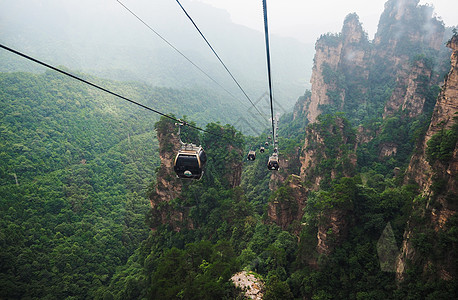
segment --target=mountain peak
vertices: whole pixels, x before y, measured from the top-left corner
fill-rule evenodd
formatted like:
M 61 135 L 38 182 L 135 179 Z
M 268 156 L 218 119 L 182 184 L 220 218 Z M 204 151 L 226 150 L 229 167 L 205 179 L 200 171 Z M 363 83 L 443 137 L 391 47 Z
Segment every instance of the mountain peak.
M 377 32 L 375 36 L 375 44 L 381 45 L 392 44 L 393 41 L 404 42 L 421 42 L 425 44 L 430 48 L 439 49 L 442 44 L 442 37 L 444 29 L 444 24 L 433 16 L 433 7 L 429 5 L 418 5 L 420 0 L 391 0 L 386 2 L 384 11 L 380 18 Z
M 367 34 L 363 29 L 362 25 L 359 19 L 359 16 L 355 13 L 351 13 L 346 16 L 342 29 L 342 36 L 345 44 L 352 43 L 357 43 L 363 40 L 367 40 Z

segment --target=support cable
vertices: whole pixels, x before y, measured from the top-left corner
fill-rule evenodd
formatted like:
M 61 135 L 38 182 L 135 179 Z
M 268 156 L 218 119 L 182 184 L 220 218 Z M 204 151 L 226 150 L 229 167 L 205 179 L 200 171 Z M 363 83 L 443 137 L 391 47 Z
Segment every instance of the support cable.
M 191 21 L 194 26 L 204 40 L 212 51 L 222 65 L 245 96 L 247 99 L 256 110 L 259 114 L 266 122 L 268 121 L 261 113 L 247 94 L 233 75 L 219 56 L 209 42 L 197 25 L 182 5 L 179 0 L 176 0 L 176 1 L 190 21 Z
M 233 98 L 237 100 L 242 104 L 246 104 L 225 88 L 218 82 L 214 79 L 207 73 L 189 58 L 182 52 L 156 31 L 135 13 L 119 0 L 116 0 L 119 4 L 137 19 L 143 24 L 151 31 L 155 34 L 161 39 L 168 45 L 178 53 L 207 77 L 217 85 L 221 88 Z M 263 115 L 261 115 L 262 118 L 267 121 Z M 260 113 L 258 109 L 255 107 L 258 112 L 259 113 Z M 250 99 L 249 99 L 253 106 L 254 106 Z M 248 97 L 246 94 L 244 96 Z
M 267 11 L 267 7 L 266 0 L 262 0 L 263 4 L 264 23 L 265 33 L 266 50 L 267 60 L 268 73 L 268 77 L 270 96 L 271 119 L 272 125 L 272 137 L 274 148 L 275 146 L 275 129 L 274 114 L 273 101 L 272 84 L 271 71 L 270 52 L 269 39 L 268 28 Z
M 175 118 L 166 114 L 135 101 L 123 96 L 91 82 L 58 68 L 43 62 L 39 60 L 20 52 L 6 46 L 0 43 L 0 47 L 10 52 L 34 62 L 62 74 L 72 78 L 83 83 L 105 92 L 114 96 L 122 99 L 135 105 L 139 106 L 152 112 L 160 115 L 181 124 L 188 126 L 192 128 L 212 135 L 220 137 L 224 139 L 229 139 L 219 134 L 211 132 Z

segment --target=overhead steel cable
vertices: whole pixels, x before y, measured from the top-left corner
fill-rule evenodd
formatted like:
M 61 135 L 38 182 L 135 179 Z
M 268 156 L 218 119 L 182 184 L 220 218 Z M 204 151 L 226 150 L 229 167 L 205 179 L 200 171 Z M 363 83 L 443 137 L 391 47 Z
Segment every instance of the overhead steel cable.
M 263 4 L 264 24 L 265 34 L 266 52 L 267 60 L 268 76 L 268 80 L 270 95 L 271 120 L 272 126 L 272 137 L 274 148 L 275 146 L 275 129 L 274 116 L 273 99 L 272 86 L 271 69 L 270 54 L 269 37 L 268 28 L 267 11 L 267 7 L 266 0 L 262 0 Z
M 207 77 L 221 88 L 233 98 L 237 100 L 242 104 L 246 104 L 225 88 L 218 82 L 214 79 L 207 73 L 189 58 L 182 52 L 156 31 L 135 13 L 119 0 L 115 0 L 124 8 L 136 18 L 150 30 L 154 33 L 168 45 L 178 53 L 201 72 Z M 255 110 L 256 109 L 263 119 L 267 121 L 265 117 L 261 114 L 257 108 L 255 106 Z M 250 102 L 251 102 L 254 107 L 254 105 L 250 99 L 248 98 Z M 243 91 L 246 97 L 248 97 L 245 93 L 244 91 Z
M 256 110 L 263 119 L 267 122 L 268 120 L 264 117 L 247 94 L 233 75 L 219 56 L 214 49 L 202 32 L 183 6 L 182 5 L 179 0 L 176 0 L 176 1 L 190 21 L 191 21 L 194 26 L 204 40 L 212 51 L 222 65 L 245 96 L 247 99 Z
M 116 1 L 142 23 L 151 31 L 154 33 L 168 45 L 178 53 L 207 77 L 232 97 L 237 100 L 241 103 L 244 104 L 242 101 L 225 88 L 219 82 L 214 79 L 207 73 L 189 58 L 182 52 L 172 44 L 160 34 L 144 21 L 124 4 L 119 0 Z
M 221 135 L 198 127 L 168 115 L 135 101 L 128 98 L 117 93 L 111 91 L 106 88 L 100 86 L 89 81 L 58 68 L 41 61 L 18 51 L 8 47 L 0 43 L 0 47 L 10 52 L 34 62 L 62 74 L 88 85 L 129 102 L 136 105 L 155 113 L 179 123 L 200 131 L 229 140 L 230 139 Z

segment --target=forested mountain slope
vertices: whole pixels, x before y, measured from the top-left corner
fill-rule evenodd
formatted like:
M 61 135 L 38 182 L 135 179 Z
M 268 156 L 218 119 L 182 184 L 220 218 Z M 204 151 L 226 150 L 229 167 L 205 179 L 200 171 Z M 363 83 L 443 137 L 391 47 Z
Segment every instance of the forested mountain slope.
M 123 265 L 141 241 L 147 237 L 149 230 L 144 221 L 149 205 L 146 194 L 159 165 L 158 148 L 154 126 L 157 116 L 150 112 L 51 71 L 42 74 L 0 73 L 0 160 L 0 221 L 1 225 L 0 238 L 1 249 L 0 296 L 8 298 L 65 298 L 71 296 L 82 298 L 92 298 L 97 288 L 107 284 L 118 266 Z M 208 92 L 151 87 L 143 84 L 113 82 L 84 76 L 114 91 L 160 110 L 181 114 L 185 113 L 194 120 L 228 119 L 234 114 L 216 97 L 208 103 L 201 99 L 210 99 Z
M 1 160 L 0 216 L 1 222 L 1 296 L 7 298 L 64 298 L 72 295 L 85 298 L 91 290 L 107 281 L 118 266 L 125 262 L 137 245 L 148 233 L 143 222 L 148 203 L 144 196 L 144 189 L 149 185 L 158 162 L 154 155 L 157 144 L 154 137 L 152 123 L 155 118 L 143 111 L 115 100 L 53 72 L 37 75 L 22 73 L 0 74 L 1 138 L 0 146 Z M 139 87 L 124 85 L 124 92 L 134 95 L 140 93 Z

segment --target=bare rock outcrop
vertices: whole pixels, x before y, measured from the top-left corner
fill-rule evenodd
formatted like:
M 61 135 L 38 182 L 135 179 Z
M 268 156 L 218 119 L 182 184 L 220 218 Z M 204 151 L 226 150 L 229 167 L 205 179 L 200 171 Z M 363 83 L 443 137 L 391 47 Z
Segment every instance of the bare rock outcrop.
M 300 175 L 303 181 L 308 182 L 311 186 L 311 190 L 318 191 L 323 181 L 335 179 L 339 176 L 350 177 L 354 175 L 357 161 L 354 149 L 356 149 L 356 135 L 351 128 L 351 125 L 344 118 L 327 116 L 319 120 L 319 122 L 307 127 L 306 137 L 301 156 L 301 170 Z
M 363 30 L 357 14 L 349 14 L 345 20 L 341 34 L 335 35 L 329 34 L 321 36 L 316 43 L 315 50 L 314 64 L 311 77 L 312 93 L 310 99 L 306 104 L 307 110 L 307 118 L 311 123 L 315 122 L 317 118 L 322 112 L 322 106 L 331 104 L 343 106 L 345 98 L 345 89 L 341 86 L 343 78 L 341 74 L 347 74 L 349 78 L 367 79 L 369 73 L 365 62 L 367 61 L 369 53 L 367 48 L 368 42 L 367 35 Z M 361 86 L 363 93 L 365 89 Z
M 455 117 L 458 110 L 458 37 L 455 35 L 447 45 L 453 50 L 451 58 L 451 68 L 441 92 L 437 100 L 431 120 L 431 122 L 424 139 L 420 144 L 416 152 L 412 158 L 407 171 L 408 179 L 413 179 L 419 184 L 424 193 L 429 193 L 432 182 L 433 171 L 431 166 L 426 159 L 426 154 L 427 144 L 431 137 L 444 129 L 449 129 L 453 126 Z M 449 166 L 449 170 L 444 171 L 447 174 L 456 174 L 456 165 L 455 160 L 452 160 Z
M 406 58 L 403 54 L 407 55 L 408 49 L 403 49 L 407 43 L 411 44 L 415 43 L 424 47 L 439 51 L 442 45 L 442 41 L 444 32 L 444 27 L 442 22 L 433 16 L 433 7 L 426 5 L 419 5 L 420 0 L 390 0 L 385 3 L 385 7 L 380 19 L 377 32 L 374 39 L 374 43 L 382 57 L 393 62 L 397 65 L 402 62 Z
M 226 173 L 224 176 L 225 178 L 228 182 L 231 188 L 234 188 L 240 185 L 241 181 L 243 165 L 241 159 L 234 159 L 230 161 L 228 161 L 228 168 Z M 228 146 L 228 152 L 230 153 L 232 152 L 236 153 L 235 157 L 242 157 L 243 155 L 242 150 L 234 147 L 235 146 L 229 145 Z
M 397 280 L 403 280 L 407 266 L 408 261 L 423 261 L 413 243 L 416 233 L 415 229 L 422 226 L 426 229 L 433 229 L 436 236 L 447 231 L 447 222 L 456 214 L 458 207 L 458 184 L 457 180 L 458 164 L 458 147 L 455 140 L 455 145 L 448 145 L 449 149 L 446 158 L 440 157 L 438 158 L 430 153 L 428 158 L 428 147 L 435 147 L 429 141 L 456 126 L 458 114 L 458 34 L 453 37 L 446 45 L 453 50 L 451 58 L 451 68 L 437 101 L 429 127 L 415 154 L 413 155 L 408 168 L 406 181 L 413 180 L 420 186 L 424 200 L 412 208 L 424 219 L 423 223 L 419 223 L 414 219 L 409 220 L 404 236 L 400 255 L 397 262 Z M 458 275 L 457 267 L 450 261 L 456 261 L 456 252 L 452 249 L 442 249 L 443 253 L 434 263 L 437 270 L 436 276 L 446 281 L 455 280 Z M 425 271 L 430 260 L 425 263 Z
M 400 110 L 405 111 L 410 118 L 417 117 L 423 113 L 423 109 L 428 93 L 427 88 L 432 84 L 431 80 L 432 72 L 432 65 L 428 65 L 423 59 L 419 59 L 412 64 L 404 64 L 397 74 L 396 86 L 390 98 L 385 105 L 383 117 L 385 118 L 393 115 Z
M 188 209 L 184 208 L 177 209 L 172 206 L 170 202 L 181 196 L 183 186 L 183 182 L 177 178 L 173 168 L 175 156 L 179 149 L 180 145 L 176 127 L 174 123 L 168 120 L 162 120 L 156 124 L 157 135 L 159 143 L 159 152 L 161 163 L 156 178 L 156 183 L 153 190 L 149 196 L 151 207 L 149 218 L 149 224 L 153 230 L 158 226 L 164 224 L 170 225 L 175 231 L 179 231 L 184 228 L 193 228 L 192 221 L 187 217 L 188 213 Z
M 235 286 L 243 290 L 244 292 L 244 296 L 249 299 L 259 300 L 263 299 L 263 295 L 264 283 L 259 279 L 251 273 L 245 272 L 247 271 L 243 271 L 232 275 L 231 280 Z
M 347 236 L 349 225 L 347 218 L 348 213 L 346 210 L 338 209 L 334 209 L 322 214 L 318 227 L 317 236 L 318 243 L 316 248 L 319 255 L 320 254 L 329 255 L 337 245 L 341 244 L 341 243 Z
M 284 230 L 291 229 L 295 234 L 299 234 L 300 230 L 299 222 L 302 218 L 306 204 L 308 191 L 302 182 L 300 177 L 296 175 L 291 175 L 284 184 L 284 186 L 275 192 L 273 199 L 268 204 L 267 213 L 269 222 L 274 223 L 281 227 Z M 292 224 L 294 228 L 290 228 Z

